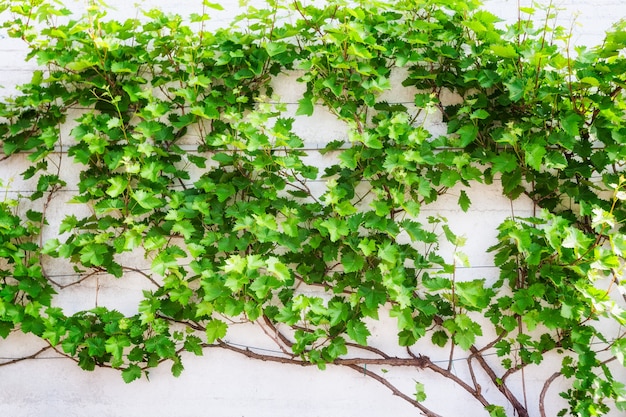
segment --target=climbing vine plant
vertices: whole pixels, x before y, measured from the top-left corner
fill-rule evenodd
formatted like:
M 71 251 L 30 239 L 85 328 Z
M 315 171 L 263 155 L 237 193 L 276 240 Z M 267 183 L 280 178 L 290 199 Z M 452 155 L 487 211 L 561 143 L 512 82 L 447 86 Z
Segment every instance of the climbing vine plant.
M 30 81 L 0 103 L 0 135 L 3 164 L 25 158 L 22 180 L 32 185 L 32 193 L 12 194 L 9 178 L 2 178 L 7 191 L 0 205 L 0 336 L 19 331 L 35 335 L 88 371 L 100 365 L 117 368 L 128 383 L 165 361 L 176 376 L 182 372 L 181 354 L 221 347 L 250 357 L 284 363 L 346 366 L 375 379 L 427 416 L 440 415 L 421 382 L 409 393 L 385 377 L 389 367 L 408 367 L 446 377 L 492 416 L 547 414 L 544 402 L 555 379 L 569 381 L 561 395 L 568 402 L 559 415 L 594 416 L 626 408 L 626 388 L 623 382 L 626 349 L 623 272 L 626 247 L 625 109 L 626 24 L 616 24 L 598 48 L 571 47 L 569 32 L 556 24 L 552 8 L 520 9 L 524 17 L 507 26 L 473 0 L 329 1 L 317 7 L 302 1 L 268 1 L 264 8 L 251 8 L 228 28 L 205 30 L 212 11 L 221 6 L 204 1 L 201 13 L 185 18 L 149 9 L 139 19 L 109 20 L 105 6 L 93 4 L 78 18 L 54 0 L 15 0 L 0 7 L 4 30 L 28 44 L 28 58 L 38 64 Z M 467 190 L 478 183 L 498 185 L 509 200 L 528 199 L 536 206 L 533 217 L 511 217 L 500 224 L 491 250 L 498 277 L 457 279 L 456 269 L 468 261 L 460 251 L 463 241 L 441 217 L 424 217 L 421 209 L 454 190 L 460 210 L 472 210 Z M 131 273 L 146 278 L 146 288 L 134 316 L 101 306 L 69 315 L 54 301 L 66 288 L 96 277 L 125 280 Z M 325 138 L 324 149 L 308 150 L 297 128 L 303 119 L 327 111 L 346 128 L 344 137 Z M 276 344 L 277 353 L 241 348 L 226 341 L 234 323 L 255 323 Z M 560 369 L 546 379 L 536 404 L 529 403 L 511 381 L 547 361 L 560 361 Z M 371 327 L 384 314 L 397 323 L 397 343 L 406 353 L 397 357 L 368 344 Z M 284 103 L 273 93 L 279 79 L 289 79 L 303 91 L 295 103 Z M 449 353 L 451 363 L 442 365 L 423 354 L 426 344 Z M 454 372 L 450 364 L 465 350 L 466 378 Z M 74 280 L 61 279 L 51 272 L 60 265 L 72 265 Z M 400 89 L 412 99 L 401 104 L 384 98 Z M 322 169 L 311 162 L 313 153 L 329 163 Z M 448 130 L 436 133 L 432 122 L 440 119 Z M 402 78 L 402 86 L 392 85 L 391 78 Z M 71 200 L 53 206 L 70 192 Z M 454 246 L 453 257 L 441 248 Z

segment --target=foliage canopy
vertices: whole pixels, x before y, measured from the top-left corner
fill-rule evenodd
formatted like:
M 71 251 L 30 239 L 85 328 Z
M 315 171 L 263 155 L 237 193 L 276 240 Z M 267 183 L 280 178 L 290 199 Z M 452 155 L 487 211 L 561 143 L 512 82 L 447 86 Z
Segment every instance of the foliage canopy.
M 571 49 L 568 31 L 556 25 L 551 10 L 523 9 L 528 18 L 506 26 L 474 0 L 329 1 L 320 6 L 268 1 L 266 9 L 251 8 L 228 28 L 205 30 L 211 11 L 221 6 L 204 1 L 202 13 L 185 18 L 149 9 L 140 19 L 108 20 L 106 6 L 93 5 L 79 18 L 54 1 L 17 0 L 3 6 L 3 26 L 12 37 L 24 39 L 39 68 L 16 96 L 0 101 L 0 137 L 4 161 L 26 155 L 29 165 L 21 176 L 33 184 L 33 194 L 0 201 L 0 335 L 6 337 L 16 329 L 39 336 L 88 371 L 98 366 L 118 367 L 127 383 L 167 360 L 175 376 L 182 372 L 181 353 L 219 347 L 278 362 L 346 365 L 361 371 L 359 364 L 410 366 L 433 371 L 453 380 L 494 417 L 513 409 L 520 417 L 536 412 L 511 392 L 510 377 L 557 354 L 562 369 L 547 380 L 536 408 L 544 416 L 544 397 L 555 378 L 572 379 L 571 387 L 561 394 L 569 403 L 561 415 L 593 416 L 626 407 L 626 387 L 613 375 L 626 365 L 624 286 L 626 183 L 622 170 L 625 159 L 626 24 L 616 24 L 600 47 Z M 499 278 L 456 280 L 456 268 L 467 261 L 455 248 L 453 261 L 440 251 L 441 241 L 459 249 L 463 243 L 442 218 L 421 216 L 421 209 L 454 189 L 463 212 L 472 209 L 466 189 L 476 183 L 499 183 L 508 199 L 530 198 L 537 208 L 535 217 L 504 220 L 492 249 Z M 55 294 L 98 273 L 121 279 L 131 273 L 144 275 L 148 284 L 135 315 L 128 316 L 103 306 L 69 315 L 55 304 Z M 284 354 L 266 355 L 242 350 L 223 341 L 233 320 L 256 323 L 272 334 Z M 311 150 L 297 133 L 298 120 L 327 110 L 346 127 L 346 138 L 325 138 L 325 149 Z M 465 381 L 416 352 L 423 339 L 453 354 L 455 346 L 468 352 L 471 380 Z M 398 344 L 407 348 L 406 357 L 393 357 L 367 344 L 372 322 L 384 312 L 397 321 Z M 67 213 L 59 224 L 48 224 L 50 203 L 64 190 L 75 190 L 70 202 L 89 208 L 89 214 Z M 438 416 L 419 382 L 412 397 L 386 381 L 383 371 L 365 371 L 428 416 Z M 281 102 L 272 89 L 287 75 L 302 85 L 303 93 L 294 105 Z M 78 273 L 74 283 L 56 281 L 45 266 L 62 258 Z M 476 365 L 503 397 L 488 400 L 473 374 Z M 80 173 L 74 184 L 67 184 L 60 172 L 63 157 Z M 319 152 L 332 161 L 323 171 L 311 164 L 309 155 Z M 410 94 L 410 103 L 388 100 L 390 90 Z M 149 268 L 140 269 L 127 255 L 146 258 Z M 448 131 L 436 133 L 431 124 L 440 117 Z M 70 140 L 62 141 L 66 126 L 71 126 Z M 485 359 L 495 351 L 499 363 Z M 390 81 L 401 75 L 402 88 Z

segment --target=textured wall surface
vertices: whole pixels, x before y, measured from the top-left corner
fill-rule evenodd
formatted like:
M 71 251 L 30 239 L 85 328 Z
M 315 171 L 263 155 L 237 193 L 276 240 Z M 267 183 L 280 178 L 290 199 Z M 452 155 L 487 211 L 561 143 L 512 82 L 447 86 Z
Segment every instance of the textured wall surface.
M 151 372 L 149 381 L 143 379 L 126 386 L 117 371 L 102 368 L 90 373 L 80 370 L 72 361 L 51 354 L 0 368 L 0 412 L 7 416 L 179 416 L 314 417 L 321 416 L 418 416 L 417 410 L 390 394 L 388 390 L 376 382 L 351 370 L 330 367 L 326 371 L 254 361 L 229 352 L 214 349 L 205 351 L 204 357 L 184 357 L 185 370 L 179 379 L 172 378 L 166 365 Z M 496 225 L 511 215 L 523 216 L 532 214 L 532 204 L 520 198 L 513 206 L 501 194 L 497 183 L 489 187 L 477 185 L 467 191 L 473 203 L 467 214 L 458 210 L 454 191 L 434 205 L 425 208 L 426 214 L 440 214 L 448 218 L 452 229 L 468 238 L 466 250 L 472 266 L 460 272 L 468 276 L 493 277 L 496 272 L 486 250 L 494 242 Z M 121 280 L 92 279 L 65 291 L 55 302 L 70 312 L 93 308 L 97 304 L 117 308 L 127 314 L 135 313 L 143 282 L 139 277 L 127 276 Z M 556 4 L 564 9 L 559 14 L 562 26 L 573 26 L 575 44 L 595 45 L 601 42 L 604 30 L 620 17 L 626 17 L 626 2 L 619 0 L 556 0 Z M 484 416 L 485 411 L 471 411 L 462 397 L 450 399 L 448 382 L 425 374 L 394 370 L 388 375 L 391 379 L 410 388 L 416 379 L 425 382 L 429 400 L 442 405 L 439 411 L 446 416 Z M 29 80 L 35 63 L 24 61 L 26 52 L 21 43 L 0 33 L 0 96 L 15 94 L 15 85 Z M 343 128 L 319 109 L 312 118 L 299 122 L 298 130 L 311 150 L 310 155 L 320 167 L 328 163 L 315 149 L 320 145 L 343 134 Z M 0 362 L 33 354 L 43 346 L 42 342 L 31 336 L 16 334 L 0 342 Z M 5 184 L 14 177 L 8 191 L 11 195 L 32 193 L 33 184 L 21 181 L 19 174 L 26 166 L 23 159 L 14 157 L 0 163 L 0 177 Z M 144 0 L 141 7 L 157 7 L 184 15 L 199 11 L 201 0 Z M 228 333 L 229 342 L 259 348 L 272 348 L 255 328 L 242 327 Z M 518 0 L 489 0 L 485 7 L 507 20 L 511 21 L 517 18 Z M 296 103 L 302 86 L 295 85 L 293 79 L 283 77 L 276 81 L 276 91 L 286 103 Z M 395 346 L 395 324 L 382 321 L 373 330 L 378 346 Z M 238 11 L 238 0 L 221 0 L 226 10 L 217 14 L 212 24 L 225 26 Z M 117 17 L 133 17 L 136 13 L 134 2 L 126 0 L 109 0 Z M 52 219 L 64 215 L 64 195 L 60 195 L 50 208 Z M 527 378 L 528 402 L 538 401 L 538 385 Z M 73 279 L 62 264 L 57 270 L 47 271 L 62 281 Z M 62 172 L 69 185 L 77 180 L 66 160 Z M 426 352 L 433 361 L 447 361 L 447 351 Z M 549 376 L 554 370 L 547 359 L 537 376 Z M 63 0 L 78 11 L 85 5 L 83 1 Z M 553 415 L 559 409 L 558 404 L 547 404 Z M 402 101 L 401 97 L 394 95 L 389 101 Z M 436 120 L 432 120 L 433 128 L 438 128 Z M 522 5 L 528 5 L 529 0 L 521 0 Z

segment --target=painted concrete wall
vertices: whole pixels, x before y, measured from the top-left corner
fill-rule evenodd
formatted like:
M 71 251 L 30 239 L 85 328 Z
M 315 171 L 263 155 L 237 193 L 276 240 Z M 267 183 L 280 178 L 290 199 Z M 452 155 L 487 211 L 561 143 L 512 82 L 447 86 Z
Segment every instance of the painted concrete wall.
M 104 416 L 207 416 L 286 417 L 359 416 L 364 417 L 387 416 L 401 417 L 419 415 L 416 409 L 390 394 L 388 390 L 376 382 L 351 370 L 330 367 L 326 371 L 254 361 L 229 352 L 216 349 L 206 350 L 203 357 L 184 357 L 185 370 L 179 379 L 172 378 L 166 365 L 151 372 L 149 381 L 141 380 L 126 386 L 117 371 L 100 369 L 90 373 L 81 370 L 71 361 L 50 353 L 8 366 L 0 367 L 0 413 L 7 416 Z M 494 277 L 496 273 L 486 249 L 494 242 L 496 225 L 511 215 L 524 216 L 532 214 L 532 205 L 521 198 L 512 205 L 502 197 L 497 183 L 489 187 L 477 186 L 467 190 L 473 204 L 468 214 L 457 209 L 455 192 L 425 210 L 429 214 L 440 214 L 448 218 L 453 230 L 468 237 L 466 249 L 472 266 L 461 271 L 466 276 Z M 123 280 L 91 279 L 62 292 L 55 302 L 65 308 L 68 313 L 103 305 L 131 314 L 135 312 L 144 282 L 139 277 L 127 276 Z M 556 4 L 564 8 L 560 15 L 562 24 L 569 27 L 575 15 L 574 43 L 594 45 L 600 42 L 604 30 L 620 17 L 626 17 L 626 2 L 619 0 L 557 0 Z M 446 416 L 485 416 L 484 410 L 467 408 L 474 402 L 460 394 L 450 398 L 451 387 L 449 382 L 428 374 L 393 370 L 387 376 L 396 383 L 410 388 L 416 379 L 426 383 L 429 400 Z M 15 93 L 15 85 L 29 80 L 34 64 L 24 62 L 25 51 L 19 41 L 13 40 L 0 32 L 0 95 L 5 96 Z M 343 134 L 342 126 L 326 116 L 320 108 L 314 117 L 298 124 L 298 130 L 310 148 L 315 149 L 329 137 L 334 138 Z M 35 337 L 15 334 L 0 342 L 0 362 L 34 354 L 44 345 Z M 32 193 L 33 184 L 21 180 L 18 175 L 26 166 L 20 156 L 0 162 L 0 178 L 6 183 L 9 178 L 15 178 L 9 189 L 11 195 Z M 254 328 L 242 326 L 228 332 L 228 342 L 255 348 L 273 349 L 265 336 Z M 145 0 L 141 5 L 157 7 L 184 15 L 200 11 L 200 0 Z M 375 326 L 372 344 L 393 350 L 395 345 L 395 323 L 382 321 Z M 537 402 L 541 379 L 555 371 L 559 364 L 548 361 L 526 381 L 529 402 Z M 517 17 L 518 0 L 491 0 L 486 3 L 488 9 L 510 21 Z M 276 81 L 276 91 L 285 102 L 297 102 L 300 86 L 294 85 L 293 80 L 285 77 Z M 238 13 L 237 0 L 221 0 L 226 10 L 216 15 L 213 25 L 225 25 Z M 113 16 L 130 17 L 136 15 L 136 7 L 129 0 L 108 0 L 116 9 Z M 65 214 L 64 200 L 68 199 L 71 190 L 55 199 L 51 209 L 51 223 Z M 75 278 L 60 262 L 49 272 L 65 283 Z M 435 361 L 447 361 L 447 351 L 424 350 Z M 69 185 L 76 182 L 76 172 L 63 168 L 62 175 Z M 327 158 L 312 150 L 310 156 L 319 166 L 328 163 Z M 79 10 L 85 5 L 83 1 L 65 0 L 67 5 Z M 560 407 L 559 402 L 546 405 L 553 416 Z M 59 153 L 64 168 L 70 167 L 65 155 Z M 460 365 L 455 371 L 462 375 L 467 371 Z M 486 396 L 496 398 L 500 394 L 485 392 Z M 438 128 L 437 119 L 432 119 L 432 128 Z M 398 96 L 391 96 L 390 101 L 402 101 Z M 521 5 L 528 5 L 529 0 L 521 0 Z M 522 390 L 521 380 L 515 390 Z

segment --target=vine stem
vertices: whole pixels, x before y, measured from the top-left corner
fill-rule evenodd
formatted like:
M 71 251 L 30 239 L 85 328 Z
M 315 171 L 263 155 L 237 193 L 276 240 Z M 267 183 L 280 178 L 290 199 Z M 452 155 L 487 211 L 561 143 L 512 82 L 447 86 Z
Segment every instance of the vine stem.
M 560 372 L 555 372 L 546 380 L 540 393 L 539 402 L 539 411 L 541 417 L 547 417 L 545 410 L 545 398 L 548 390 L 551 385 L 561 374 Z
M 400 391 L 387 380 L 383 377 L 371 371 L 361 367 L 357 365 L 348 365 L 346 366 L 373 379 L 380 383 L 392 391 L 393 395 L 397 396 L 408 402 L 421 411 L 424 416 L 431 417 L 442 417 L 442 416 L 432 411 L 419 402 L 409 397 L 405 394 Z
M 375 380 L 385 386 L 395 395 L 417 408 L 426 416 L 435 417 L 439 415 L 412 398 L 402 392 L 385 377 L 367 369 L 367 365 L 382 365 L 402 367 L 414 367 L 418 369 L 428 369 L 454 382 L 471 395 L 484 407 L 490 406 L 490 402 L 484 397 L 480 385 L 476 383 L 474 388 L 450 371 L 438 366 L 427 357 L 416 355 L 409 350 L 409 358 L 391 357 L 378 349 L 352 344 L 346 344 L 352 347 L 362 348 L 369 352 L 377 354 L 381 358 L 341 358 L 333 360 L 332 365 L 348 367 Z M 281 347 L 281 352 L 286 356 L 281 356 L 259 353 L 247 347 L 238 347 L 219 339 L 216 344 L 202 346 L 207 347 L 220 347 L 257 360 L 304 366 L 311 366 L 316 365 L 297 357 Z M 289 348 L 292 344 L 271 322 L 268 318 L 264 316 L 264 323 L 271 330 L 276 332 L 276 336 L 271 335 L 272 340 L 279 345 L 286 344 Z
M 530 417 L 530 416 L 526 408 L 520 402 L 510 390 L 506 384 L 502 384 L 492 368 L 489 365 L 476 347 L 474 346 L 469 348 L 473 355 L 472 357 L 475 358 L 494 385 L 505 397 L 514 408 L 519 417 Z
M 52 346 L 45 346 L 38 351 L 30 355 L 18 358 L 16 358 L 6 362 L 0 363 L 0 367 L 5 366 L 11 365 L 17 363 L 27 360 L 31 359 L 35 359 L 41 354 L 53 348 Z
M 475 378 L 472 370 L 472 379 L 475 385 L 475 388 L 473 388 L 468 384 L 449 370 L 442 368 L 438 366 L 428 359 L 426 367 L 434 372 L 443 376 L 446 378 L 451 380 L 457 384 L 471 395 L 473 396 L 485 407 L 490 405 L 490 403 L 482 394 L 482 390 L 480 385 L 476 383 Z
M 332 364 L 349 368 L 354 370 L 360 374 L 363 374 L 375 380 L 390 390 L 394 396 L 398 396 L 418 409 L 427 417 L 443 417 L 402 392 L 385 378 L 370 370 L 368 370 L 362 365 L 378 365 L 407 366 L 421 368 L 425 367 L 426 361 L 421 358 L 416 359 L 412 358 L 394 358 L 382 359 L 360 358 L 348 358 L 344 359 L 336 359 Z M 315 364 L 293 357 L 284 357 L 272 355 L 261 354 L 253 351 L 249 348 L 241 348 L 220 340 L 215 344 L 211 345 L 206 344 L 202 347 L 219 347 L 245 356 L 252 359 L 269 362 L 275 362 L 285 364 L 293 364 L 301 366 L 315 366 Z
M 268 337 L 274 341 L 274 342 L 284 354 L 288 355 L 291 353 L 287 350 L 290 347 L 291 343 L 271 322 L 265 315 L 261 319 L 257 320 L 261 329 Z

